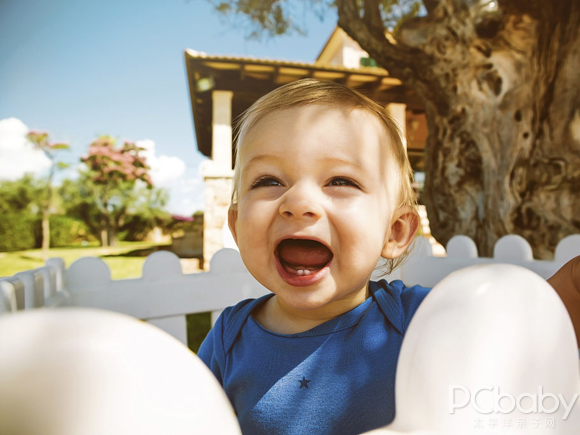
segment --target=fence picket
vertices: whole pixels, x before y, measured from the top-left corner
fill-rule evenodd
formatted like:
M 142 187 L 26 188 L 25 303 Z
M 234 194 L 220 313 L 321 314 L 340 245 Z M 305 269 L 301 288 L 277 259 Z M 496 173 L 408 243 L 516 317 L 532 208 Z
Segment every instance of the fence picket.
M 560 264 L 564 264 L 574 257 L 579 254 L 580 248 L 580 233 L 575 235 L 571 235 L 561 240 L 556 247 L 555 252 L 555 261 Z
M 12 279 L 2 279 L 0 282 L 0 314 L 7 313 L 12 313 L 17 311 L 16 286 Z M 21 291 L 23 291 L 23 287 L 21 287 Z
M 448 243 L 446 247 L 447 254 L 447 258 L 455 258 L 462 259 L 469 258 L 478 258 L 478 250 L 476 245 L 474 241 L 470 238 L 462 235 L 458 235 L 451 238 Z
M 533 252 L 531 247 L 527 241 L 522 237 L 518 235 L 506 235 L 498 240 L 495 245 L 493 258 L 497 261 L 506 261 L 511 262 L 515 260 L 518 261 L 533 261 Z
M 14 276 L 22 281 L 24 288 L 24 309 L 26 310 L 43 307 L 44 305 L 44 279 L 42 273 L 36 269 L 18 273 Z
M 94 257 L 84 257 L 72 263 L 65 273 L 67 289 L 69 292 L 84 291 L 91 289 L 96 289 L 108 286 L 112 282 L 110 270 L 108 266 L 102 259 Z
M 143 266 L 142 278 L 150 280 L 170 280 L 175 277 L 179 277 L 183 275 L 179 257 L 174 253 L 167 251 L 160 251 L 150 254 L 147 258 Z
M 65 271 L 65 261 L 61 258 L 51 258 L 46 261 L 46 266 L 50 267 L 54 272 L 54 292 L 50 293 L 56 293 L 62 291 L 65 287 L 64 277 Z

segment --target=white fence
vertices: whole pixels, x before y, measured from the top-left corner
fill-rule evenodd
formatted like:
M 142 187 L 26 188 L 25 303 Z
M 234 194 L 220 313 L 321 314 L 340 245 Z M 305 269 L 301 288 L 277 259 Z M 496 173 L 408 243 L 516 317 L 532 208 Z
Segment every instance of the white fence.
M 63 259 L 49 259 L 45 266 L 34 270 L 22 272 L 7 278 L 0 278 L 0 313 L 54 306 L 88 307 L 119 312 L 142 319 L 163 329 L 183 342 L 187 343 L 185 315 L 193 313 L 212 312 L 214 321 L 221 310 L 244 299 L 258 297 L 268 292 L 247 271 L 237 251 L 224 248 L 213 256 L 209 272 L 183 275 L 178 257 L 168 252 L 157 252 L 149 256 L 144 264 L 142 277 L 137 279 L 112 280 L 108 266 L 99 258 L 88 257 L 78 260 L 65 270 Z M 519 265 L 534 271 L 544 278 L 548 278 L 571 258 L 580 254 L 580 235 L 572 235 L 560 241 L 553 261 L 543 261 L 533 260 L 531 246 L 520 236 L 510 235 L 502 238 L 496 244 L 493 258 L 479 258 L 473 241 L 465 236 L 456 236 L 447 244 L 447 257 L 433 257 L 430 244 L 426 239 L 418 238 L 416 246 L 406 263 L 385 278 L 389 280 L 402 279 L 407 285 L 420 284 L 430 288 L 453 271 L 476 264 L 503 263 Z

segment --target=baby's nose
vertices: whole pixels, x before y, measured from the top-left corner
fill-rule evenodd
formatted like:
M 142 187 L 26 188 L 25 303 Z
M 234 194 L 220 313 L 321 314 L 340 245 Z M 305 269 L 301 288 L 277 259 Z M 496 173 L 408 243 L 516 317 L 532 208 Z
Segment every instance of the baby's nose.
M 294 186 L 288 190 L 282 199 L 283 199 L 278 212 L 284 217 L 288 218 L 303 219 L 319 219 L 322 214 L 322 207 L 316 194 L 304 186 Z

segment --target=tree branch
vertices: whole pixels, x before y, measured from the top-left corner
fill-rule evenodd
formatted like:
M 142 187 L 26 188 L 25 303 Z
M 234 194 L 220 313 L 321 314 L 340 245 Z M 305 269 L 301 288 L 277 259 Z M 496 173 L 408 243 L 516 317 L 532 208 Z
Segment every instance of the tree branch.
M 384 36 L 384 29 L 381 22 L 381 30 L 380 35 L 371 29 L 366 21 L 361 18 L 357 4 L 357 0 L 337 0 L 336 4 L 338 13 L 338 25 L 380 64 L 388 70 L 390 74 L 401 79 L 403 78 L 403 71 L 407 69 L 415 63 L 422 54 L 415 50 L 393 44 Z M 378 6 L 376 0 L 364 0 L 366 17 L 366 11 L 374 10 L 378 12 Z M 366 4 L 370 1 L 369 5 Z
M 336 5 L 339 17 L 338 25 L 378 62 L 377 64 L 387 69 L 390 75 L 399 79 L 407 86 L 414 89 L 423 99 L 432 103 L 440 113 L 446 113 L 449 108 L 444 83 L 440 83 L 441 78 L 435 72 L 434 68 L 438 61 L 431 42 L 432 37 L 439 38 L 433 32 L 441 30 L 447 32 L 445 23 L 449 18 L 448 10 L 450 1 L 460 0 L 445 0 L 446 5 L 440 4 L 437 9 L 435 17 L 430 16 L 408 20 L 403 26 L 408 35 L 417 36 L 416 30 L 418 30 L 420 43 L 407 44 L 399 38 L 397 43 L 391 43 L 384 35 L 376 36 L 368 27 L 360 15 L 356 0 L 337 0 Z M 403 28 L 398 35 L 402 36 Z
M 527 14 L 534 18 L 539 19 L 544 18 L 546 13 L 550 14 L 554 7 L 557 7 L 559 4 L 569 2 L 569 0 L 565 0 L 558 2 L 548 2 L 541 0 L 502 0 L 500 4 L 504 11 L 518 15 Z
M 385 31 L 379 8 L 378 0 L 364 0 L 364 13 L 363 20 L 372 35 L 379 39 L 383 37 Z
M 432 13 L 439 4 L 440 2 L 440 0 L 423 0 L 423 3 L 428 13 Z

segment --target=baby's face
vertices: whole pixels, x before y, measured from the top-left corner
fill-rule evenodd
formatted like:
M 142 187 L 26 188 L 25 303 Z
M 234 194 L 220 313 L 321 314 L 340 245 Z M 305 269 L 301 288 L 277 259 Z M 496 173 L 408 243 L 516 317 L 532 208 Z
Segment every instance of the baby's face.
M 368 279 L 380 256 L 384 253 L 398 203 L 399 172 L 389 157 L 390 140 L 377 119 L 362 110 L 351 110 L 315 105 L 288 109 L 269 115 L 254 126 L 243 138 L 239 163 L 240 177 L 237 205 L 230 210 L 230 226 L 246 267 L 259 282 L 276 294 L 282 305 L 294 310 L 322 310 L 328 315 L 338 315 L 360 304 L 366 297 Z

